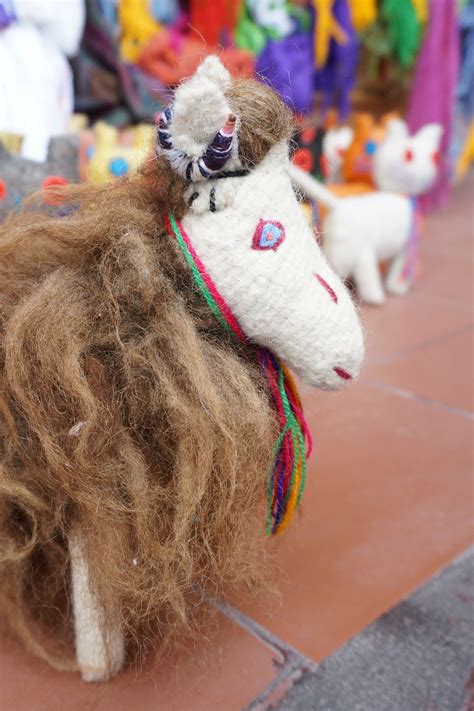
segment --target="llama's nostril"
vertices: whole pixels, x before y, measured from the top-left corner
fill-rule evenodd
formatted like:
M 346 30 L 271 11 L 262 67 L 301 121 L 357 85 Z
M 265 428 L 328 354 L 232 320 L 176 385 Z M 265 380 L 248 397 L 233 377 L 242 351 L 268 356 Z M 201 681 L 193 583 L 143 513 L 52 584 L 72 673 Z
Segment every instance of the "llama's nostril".
M 336 303 L 338 303 L 338 298 L 335 292 L 332 288 L 325 280 L 325 279 L 318 274 L 315 274 L 316 277 L 320 283 L 326 290 L 329 294 L 332 300 Z
M 333 369 L 336 374 L 340 377 L 345 380 L 350 380 L 352 379 L 352 375 L 351 375 L 346 371 L 343 369 L 339 367 L 334 367 Z

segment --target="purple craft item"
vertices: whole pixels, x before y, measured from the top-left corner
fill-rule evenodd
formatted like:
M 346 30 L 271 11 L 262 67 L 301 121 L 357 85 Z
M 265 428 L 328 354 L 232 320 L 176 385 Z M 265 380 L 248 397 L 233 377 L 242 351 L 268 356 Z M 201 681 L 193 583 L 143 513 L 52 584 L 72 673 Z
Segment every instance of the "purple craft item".
M 4 29 L 16 19 L 12 0 L 0 0 L 0 29 Z
M 419 199 L 423 209 L 438 206 L 445 202 L 448 196 L 450 179 L 450 169 L 448 155 L 452 129 L 455 91 L 459 69 L 459 32 L 455 0 L 431 0 L 428 24 L 416 68 L 414 80 L 412 84 L 407 119 L 411 134 L 427 123 L 434 122 L 440 123 L 444 129 L 440 150 L 441 160 L 439 179 L 431 191 Z
M 269 40 L 256 61 L 256 73 L 266 83 L 279 93 L 283 100 L 297 113 L 307 113 L 311 110 L 313 101 L 313 89 L 312 85 L 313 73 L 313 39 L 311 33 L 298 30 L 286 38 L 275 40 Z
M 335 106 L 338 110 L 339 116 L 342 120 L 348 115 L 351 108 L 350 95 L 355 82 L 358 57 L 358 42 L 357 35 L 352 25 L 349 5 L 347 0 L 336 0 L 333 7 L 334 17 L 345 33 L 348 39 L 345 44 L 339 44 L 332 37 L 330 44 L 328 58 L 325 66 L 315 72 L 314 81 L 314 90 L 322 92 L 322 112 L 324 116 L 330 107 Z M 317 15 L 314 21 L 317 22 Z

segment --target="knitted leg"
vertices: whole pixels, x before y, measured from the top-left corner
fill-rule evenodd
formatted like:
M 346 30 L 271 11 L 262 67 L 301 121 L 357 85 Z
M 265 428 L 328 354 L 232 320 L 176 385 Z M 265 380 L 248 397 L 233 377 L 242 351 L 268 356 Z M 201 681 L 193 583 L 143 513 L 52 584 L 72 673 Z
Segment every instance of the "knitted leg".
M 405 250 L 404 250 L 392 260 L 385 281 L 385 287 L 390 294 L 397 295 L 403 295 L 407 293 L 411 286 L 411 279 L 402 277 L 407 259 L 407 255 Z
M 121 668 L 124 661 L 125 651 L 124 638 L 121 630 L 117 628 L 105 631 L 103 623 L 104 614 L 99 602 L 90 587 L 89 568 L 85 556 L 80 532 L 76 530 L 71 535 L 69 541 L 69 548 L 71 563 L 73 607 L 74 613 L 76 656 L 83 680 L 90 682 L 97 682 L 104 681 L 116 674 Z
M 360 299 L 366 303 L 375 305 L 382 304 L 385 300 L 385 295 L 380 274 L 379 266 L 374 252 L 370 249 L 366 248 L 359 253 L 356 265 L 353 272 L 353 276 Z

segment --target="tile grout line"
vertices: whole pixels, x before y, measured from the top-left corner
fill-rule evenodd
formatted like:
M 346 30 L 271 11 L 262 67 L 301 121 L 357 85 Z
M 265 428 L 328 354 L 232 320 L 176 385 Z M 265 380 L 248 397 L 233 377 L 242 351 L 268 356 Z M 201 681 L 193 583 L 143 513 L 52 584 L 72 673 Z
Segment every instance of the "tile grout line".
M 217 609 L 231 620 L 274 651 L 280 654 L 285 663 L 287 661 L 291 659 L 297 659 L 308 668 L 316 669 L 318 664 L 285 642 L 254 620 L 233 606 L 226 602 L 220 601 L 206 595 L 206 599 L 214 605 Z
M 276 676 L 251 702 L 245 711 L 263 711 L 266 707 L 266 703 L 273 692 L 287 681 L 291 683 L 307 672 L 313 672 L 318 668 L 318 664 L 278 637 L 254 620 L 230 604 L 216 599 L 201 590 L 202 598 L 212 605 L 225 616 L 266 646 L 281 659 L 272 660 L 279 670 Z
M 450 414 L 457 415 L 469 420 L 474 421 L 474 413 L 464 409 L 451 406 L 440 401 L 429 398 L 414 392 L 393 386 L 374 379 L 364 379 L 363 382 L 373 388 L 385 391 L 393 395 L 406 399 L 412 400 L 430 406 L 436 407 Z
M 243 711 L 269 711 L 272 707 L 268 703 L 272 694 L 287 683 L 288 686 L 284 693 L 286 694 L 294 683 L 300 679 L 306 673 L 313 672 L 314 668 L 310 670 L 301 666 L 301 661 L 296 659 L 289 663 L 285 664 L 273 681 L 268 684 L 258 696 L 253 699 L 250 703 Z

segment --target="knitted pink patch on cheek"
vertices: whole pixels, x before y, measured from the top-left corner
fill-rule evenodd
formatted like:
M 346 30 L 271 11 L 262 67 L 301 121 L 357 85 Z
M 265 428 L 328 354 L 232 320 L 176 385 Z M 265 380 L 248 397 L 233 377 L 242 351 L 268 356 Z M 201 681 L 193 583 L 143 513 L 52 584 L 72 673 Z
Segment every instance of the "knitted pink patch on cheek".
M 318 274 L 315 275 L 319 282 L 326 290 L 329 294 L 332 300 L 336 303 L 338 303 L 338 298 L 335 292 L 329 284 Z
M 252 248 L 256 250 L 272 250 L 276 251 L 285 238 L 285 227 L 279 222 L 260 219 L 260 220 L 255 230 L 252 240 Z

